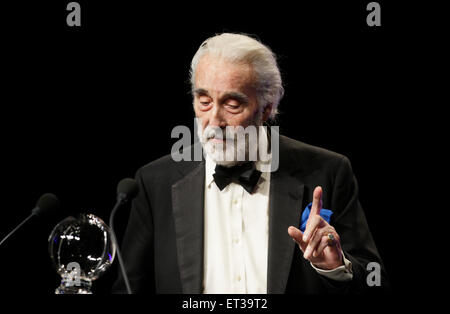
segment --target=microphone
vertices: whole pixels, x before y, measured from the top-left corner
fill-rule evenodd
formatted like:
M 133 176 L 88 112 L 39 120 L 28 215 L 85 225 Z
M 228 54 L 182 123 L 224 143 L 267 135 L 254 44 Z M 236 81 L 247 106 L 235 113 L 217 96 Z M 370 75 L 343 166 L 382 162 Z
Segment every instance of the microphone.
M 128 294 L 132 294 L 128 278 L 121 255 L 118 242 L 117 241 L 114 229 L 114 218 L 117 211 L 125 202 L 134 198 L 138 194 L 139 188 L 135 180 L 130 178 L 127 178 L 120 181 L 117 187 L 117 200 L 115 205 L 112 211 L 110 216 L 109 223 L 113 240 L 116 245 L 116 253 L 118 260 L 122 276 L 124 280 L 126 288 Z
M 126 178 L 122 180 L 118 183 L 117 190 L 117 201 L 122 203 L 119 205 L 122 205 L 126 200 L 130 200 L 137 196 L 139 189 L 137 184 L 135 180 L 130 178 Z
M 0 246 L 12 235 L 24 225 L 28 221 L 34 216 L 41 217 L 45 217 L 51 215 L 59 209 L 60 203 L 58 199 L 54 194 L 50 193 L 46 193 L 41 196 L 37 202 L 35 208 L 33 208 L 30 215 L 24 220 L 5 237 L 0 241 Z

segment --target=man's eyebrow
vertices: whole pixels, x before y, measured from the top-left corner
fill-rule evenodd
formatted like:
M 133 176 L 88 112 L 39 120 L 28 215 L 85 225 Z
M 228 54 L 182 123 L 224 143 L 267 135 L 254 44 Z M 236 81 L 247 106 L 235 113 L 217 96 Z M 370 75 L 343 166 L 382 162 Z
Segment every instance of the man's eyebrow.
M 249 97 L 246 95 L 242 93 L 238 92 L 226 92 L 222 97 L 223 101 L 227 100 L 228 99 L 234 99 L 241 103 L 247 104 L 248 102 L 249 104 Z
M 249 97 L 246 95 L 242 93 L 238 92 L 234 92 L 230 91 L 231 92 L 227 92 L 221 97 L 222 101 L 224 101 L 228 99 L 234 99 L 240 102 L 241 103 L 245 104 L 249 103 Z M 210 97 L 209 93 L 206 89 L 200 88 L 194 89 L 194 93 L 199 96 L 206 96 Z
M 198 88 L 194 90 L 194 93 L 197 95 L 202 95 L 209 96 L 209 94 L 207 90 L 202 88 Z

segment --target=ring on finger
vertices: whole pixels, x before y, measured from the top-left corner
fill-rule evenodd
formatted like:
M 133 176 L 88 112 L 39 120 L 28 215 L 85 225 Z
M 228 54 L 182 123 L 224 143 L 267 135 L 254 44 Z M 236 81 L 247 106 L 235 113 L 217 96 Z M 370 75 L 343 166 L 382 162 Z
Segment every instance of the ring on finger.
M 333 234 L 334 233 L 329 232 L 327 235 L 327 243 L 329 246 L 333 246 L 334 245 L 336 241 L 335 242 L 335 238 Z

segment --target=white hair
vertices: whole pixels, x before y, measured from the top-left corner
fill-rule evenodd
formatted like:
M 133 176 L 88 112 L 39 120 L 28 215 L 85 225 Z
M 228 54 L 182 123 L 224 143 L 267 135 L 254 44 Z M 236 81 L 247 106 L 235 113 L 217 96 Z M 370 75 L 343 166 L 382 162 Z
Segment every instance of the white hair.
M 244 62 L 252 67 L 256 77 L 255 85 L 257 94 L 257 100 L 261 110 L 268 104 L 272 104 L 272 110 L 269 118 L 274 118 L 278 112 L 277 107 L 284 93 L 281 76 L 277 63 L 275 54 L 266 46 L 257 40 L 246 35 L 229 33 L 223 33 L 206 39 L 201 45 L 192 59 L 190 73 L 190 78 L 192 89 L 194 89 L 195 81 L 195 73 L 199 60 L 206 54 L 222 57 L 228 61 L 235 63 Z

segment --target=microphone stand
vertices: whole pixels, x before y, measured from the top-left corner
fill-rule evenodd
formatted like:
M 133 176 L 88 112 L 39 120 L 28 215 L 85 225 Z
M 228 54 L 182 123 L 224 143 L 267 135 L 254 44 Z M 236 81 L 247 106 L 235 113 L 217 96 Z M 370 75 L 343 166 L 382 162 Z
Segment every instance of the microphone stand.
M 34 213 L 31 214 L 17 226 L 4 238 L 0 241 L 0 246 L 13 234 L 19 229 L 29 220 L 34 216 Z
M 132 294 L 129 282 L 128 277 L 125 270 L 124 265 L 120 251 L 118 241 L 117 241 L 114 229 L 114 218 L 117 211 L 124 203 L 126 199 L 126 195 L 122 193 L 117 196 L 117 202 L 114 207 L 111 213 L 109 221 L 109 225 L 111 229 L 111 232 L 113 240 L 116 245 L 116 251 L 122 276 L 124 280 L 126 288 L 128 294 Z

